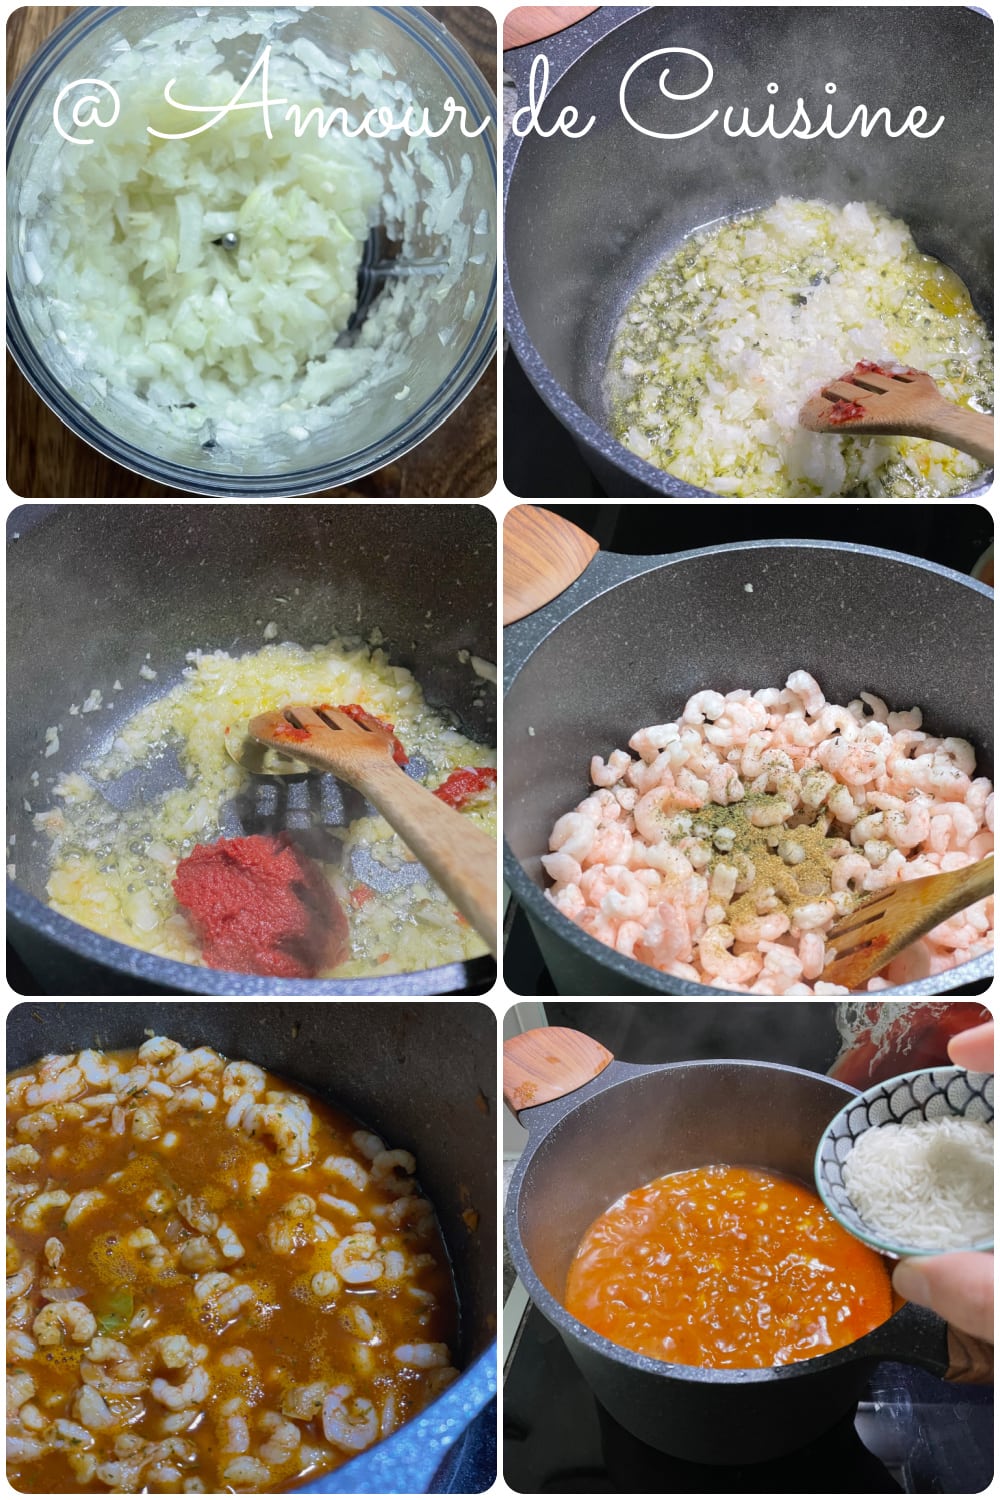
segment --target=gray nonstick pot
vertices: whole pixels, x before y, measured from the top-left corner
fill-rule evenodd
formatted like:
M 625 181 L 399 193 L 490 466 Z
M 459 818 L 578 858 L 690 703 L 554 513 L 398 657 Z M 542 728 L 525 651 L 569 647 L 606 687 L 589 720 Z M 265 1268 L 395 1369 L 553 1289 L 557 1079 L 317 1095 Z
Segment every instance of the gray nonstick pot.
M 430 994 L 485 990 L 494 980 L 495 966 L 490 958 L 382 978 L 299 981 L 230 973 L 164 959 L 88 930 L 45 905 L 48 841 L 33 825 L 33 815 L 49 805 L 47 778 L 80 767 L 139 707 L 180 681 L 187 651 L 221 648 L 235 655 L 260 649 L 269 620 L 278 626 L 278 638 L 312 646 L 340 634 L 367 637 L 380 630 L 392 662 L 411 668 L 431 704 L 448 709 L 468 736 L 493 745 L 496 733 L 496 695 L 473 670 L 465 653 L 496 661 L 496 522 L 482 505 L 127 505 L 22 506 L 8 520 L 7 594 L 8 830 L 16 879 L 8 882 L 8 936 L 43 993 L 354 994 Z M 114 707 L 71 717 L 68 710 L 96 687 Z M 238 822 L 227 833 L 261 831 L 254 806 L 231 809 Z M 311 803 L 293 810 L 290 792 L 286 826 L 308 826 L 315 814 Z M 45 757 L 45 729 L 60 725 L 58 755 Z M 157 670 L 155 683 L 139 675 L 143 665 Z
M 920 705 L 929 732 L 967 738 L 977 751 L 977 775 L 993 775 L 993 591 L 961 574 L 904 554 L 847 544 L 806 540 L 763 540 L 646 558 L 599 553 L 578 580 L 552 603 L 505 630 L 504 777 L 505 880 L 525 910 L 559 994 L 723 996 L 729 992 L 664 975 L 601 944 L 555 909 L 544 893 L 546 878 L 540 862 L 555 820 L 587 795 L 589 758 L 623 745 L 639 727 L 677 718 L 690 694 L 709 687 L 723 692 L 781 684 L 800 666 L 815 675 L 831 702 L 847 703 L 863 690 L 883 696 L 895 709 Z M 883 991 L 885 998 L 948 993 L 993 975 L 993 955 L 983 955 L 950 971 Z
M 535 390 L 569 430 L 608 495 L 694 496 L 707 493 L 650 465 L 609 436 L 602 379 L 612 334 L 626 302 L 663 255 L 694 229 L 722 217 L 767 206 L 783 195 L 822 198 L 832 202 L 875 201 L 909 224 L 920 249 L 947 262 L 963 278 L 981 315 L 992 326 L 992 186 L 983 166 L 983 121 L 992 118 L 992 33 L 990 17 L 969 7 L 607 6 L 546 41 L 504 54 L 522 106 L 526 105 L 532 61 L 543 52 L 549 62 L 549 90 L 539 118 L 548 132 L 567 106 L 598 121 L 584 137 L 571 140 L 561 131 L 508 136 L 504 157 L 505 229 L 504 320 L 511 343 Z M 777 130 L 789 123 L 800 96 L 816 125 L 832 103 L 836 128 L 843 129 L 857 105 L 890 108 L 894 131 L 917 104 L 945 122 L 932 138 L 863 136 L 857 127 L 840 140 L 726 136 L 721 116 L 728 105 L 759 129 L 773 103 Z M 710 88 L 689 102 L 670 102 L 663 93 L 691 94 L 706 81 L 704 65 L 681 55 L 647 61 L 631 76 L 626 97 L 630 115 L 646 128 L 663 132 L 691 130 L 718 109 L 715 123 L 680 140 L 659 140 L 632 127 L 619 107 L 619 89 L 632 64 L 666 46 L 686 48 L 708 59 L 715 73 Z M 669 62 L 670 76 L 660 92 L 662 70 Z M 986 478 L 967 493 L 986 493 Z
M 283 1000 L 249 1004 L 172 1001 L 22 1003 L 7 1018 L 7 1069 L 21 1068 L 47 1053 L 71 1052 L 88 1047 L 121 1048 L 140 1045 L 148 1031 L 168 1035 L 187 1046 L 209 1045 L 232 1059 L 250 1060 L 325 1098 L 416 1156 L 420 1183 L 435 1206 L 454 1269 L 461 1313 L 460 1377 L 436 1402 L 381 1444 L 297 1492 L 358 1494 L 444 1492 L 449 1488 L 450 1459 L 496 1391 L 495 1315 L 496 1311 L 496 1023 L 488 1007 L 474 1002 L 422 1003 L 332 1003 Z
M 953 1334 L 937 1316 L 912 1304 L 902 1304 L 883 1325 L 843 1349 L 779 1368 L 720 1370 L 668 1364 L 621 1348 L 577 1321 L 562 1305 L 567 1270 L 579 1241 L 593 1220 L 626 1191 L 673 1171 L 714 1163 L 751 1165 L 811 1183 L 815 1147 L 825 1126 L 854 1090 L 823 1076 L 779 1064 L 730 1060 L 640 1066 L 617 1061 L 589 1037 L 559 1028 L 542 1028 L 505 1043 L 505 1099 L 530 1134 L 509 1189 L 504 1227 L 511 1255 L 531 1298 L 560 1335 L 599 1402 L 632 1436 L 662 1452 L 694 1462 L 723 1465 L 763 1461 L 793 1451 L 829 1429 L 857 1400 L 876 1364 L 884 1359 L 909 1363 L 955 1379 L 990 1379 L 985 1348 Z M 526 1045 L 536 1066 L 524 1068 Z

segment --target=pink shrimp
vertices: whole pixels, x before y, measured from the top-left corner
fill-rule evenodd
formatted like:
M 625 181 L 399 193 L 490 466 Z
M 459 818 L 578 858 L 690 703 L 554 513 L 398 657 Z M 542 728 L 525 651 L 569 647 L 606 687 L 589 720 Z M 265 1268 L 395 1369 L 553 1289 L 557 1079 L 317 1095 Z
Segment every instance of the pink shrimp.
M 570 884 L 578 884 L 582 871 L 579 862 L 563 850 L 558 852 L 541 856 L 541 862 L 547 873 L 557 885 Z
M 586 931 L 598 941 L 613 947 L 615 942 L 617 926 L 599 910 L 590 906 L 586 906 L 573 918 L 581 928 Z
M 789 930 L 790 920 L 787 912 L 779 911 L 762 915 L 745 921 L 732 923 L 732 933 L 739 942 L 755 945 L 764 942 L 774 942 Z
M 648 764 L 642 761 L 633 762 L 631 768 L 626 774 L 626 779 L 630 786 L 640 796 L 660 785 L 673 786 L 674 760 L 670 750 L 665 750 L 654 760 Z
M 609 865 L 626 865 L 629 861 L 632 845 L 632 835 L 629 828 L 620 823 L 611 823 L 597 827 L 595 840 L 581 862 L 585 868 L 602 864 Z
M 679 727 L 675 722 L 667 724 L 648 726 L 636 732 L 629 741 L 629 746 L 647 763 L 652 763 L 672 743 L 679 739 Z
M 808 715 L 813 718 L 822 711 L 826 703 L 826 697 L 818 683 L 809 673 L 803 670 L 797 670 L 790 674 L 786 681 L 786 688 L 799 696 Z
M 636 944 L 645 937 L 645 929 L 641 922 L 632 920 L 622 922 L 616 934 L 614 945 L 617 951 L 628 957 L 633 957 Z
M 567 884 L 554 889 L 546 890 L 545 894 L 562 914 L 575 922 L 587 904 L 577 884 Z
M 703 724 L 706 719 L 716 721 L 725 713 L 726 703 L 725 698 L 717 692 L 709 690 L 697 693 L 687 701 L 682 716 L 683 723 L 695 726 Z
M 821 743 L 816 749 L 816 756 L 821 765 L 838 779 L 851 785 L 861 785 L 871 781 L 880 773 L 884 764 L 884 756 L 874 744 L 860 740 L 847 741 L 842 735 Z
M 837 705 L 827 704 L 818 717 L 810 727 L 811 742 L 813 746 L 819 745 L 823 740 L 838 735 L 849 743 L 859 736 L 859 725 L 847 709 Z
M 606 763 L 600 756 L 593 756 L 590 765 L 590 779 L 595 786 L 602 788 L 611 788 L 619 782 L 632 765 L 632 759 L 624 750 L 614 750 Z
M 566 856 L 579 862 L 588 854 L 596 836 L 596 823 L 577 811 L 564 814 L 558 819 L 550 834 L 549 847 L 552 852 L 560 852 Z
M 659 785 L 643 795 L 636 804 L 633 815 L 637 831 L 652 844 L 658 843 L 663 835 L 665 822 L 675 810 L 699 810 L 704 802 L 691 792 L 683 791 L 672 781 L 668 784 Z
M 659 901 L 652 918 L 647 922 L 643 937 L 636 945 L 636 956 L 664 972 L 677 962 L 688 963 L 692 957 L 691 935 L 685 910 L 679 899 L 672 898 Z
M 818 931 L 806 931 L 801 933 L 797 951 L 803 979 L 810 981 L 819 978 L 825 965 L 826 947 L 823 934 Z
M 930 816 L 927 804 L 915 801 L 908 804 L 904 812 L 890 811 L 884 814 L 886 835 L 897 848 L 908 850 L 916 847 L 927 839 L 930 828 Z
M 834 891 L 843 891 L 850 889 L 860 892 L 865 889 L 865 882 L 871 872 L 871 866 L 862 854 L 847 854 L 833 863 L 831 886 Z
M 729 952 L 735 940 L 733 929 L 725 924 L 718 924 L 710 928 L 698 939 L 697 949 L 700 965 L 708 977 L 719 981 L 722 986 L 733 983 L 743 985 L 751 983 L 757 976 L 761 967 L 761 959 L 758 953 L 751 952 L 736 956 Z
M 643 917 L 650 901 L 648 891 L 630 870 L 621 865 L 608 865 L 605 872 L 608 887 L 600 902 L 602 913 L 613 920 L 620 921 L 632 920 Z
M 802 964 L 795 950 L 782 943 L 762 942 L 759 947 L 764 955 L 763 972 L 760 978 L 773 976 L 776 984 L 781 986 L 775 992 L 782 993 L 784 989 L 800 980 L 803 972 Z

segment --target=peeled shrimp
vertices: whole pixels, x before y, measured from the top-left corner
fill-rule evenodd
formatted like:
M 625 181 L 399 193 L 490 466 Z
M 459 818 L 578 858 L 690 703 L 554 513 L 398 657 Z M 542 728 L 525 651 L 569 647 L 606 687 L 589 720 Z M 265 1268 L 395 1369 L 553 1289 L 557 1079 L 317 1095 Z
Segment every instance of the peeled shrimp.
M 32 1325 L 32 1332 L 39 1345 L 46 1347 L 62 1344 L 64 1333 L 70 1341 L 80 1344 L 88 1344 L 97 1332 L 96 1319 L 83 1302 L 72 1300 L 48 1303 L 37 1315 Z
M 697 951 L 702 968 L 709 977 L 716 979 L 723 985 L 731 984 L 744 985 L 750 983 L 757 975 L 761 966 L 761 959 L 758 953 L 747 953 L 737 957 L 729 952 L 736 938 L 732 928 L 725 924 L 718 924 L 710 929 L 698 940 Z
M 726 705 L 724 697 L 717 692 L 708 690 L 697 693 L 687 701 L 681 718 L 685 724 L 702 725 L 706 719 L 717 720 L 725 713 Z
M 826 703 L 825 695 L 816 680 L 805 670 L 798 670 L 791 673 L 786 681 L 786 688 L 798 695 L 802 701 L 806 712 L 811 717 L 818 715 L 823 709 Z
M 332 1388 L 324 1398 L 322 1413 L 323 1433 L 328 1442 L 348 1453 L 358 1453 L 371 1446 L 378 1439 L 379 1421 L 374 1406 L 367 1399 L 354 1396 L 350 1385 L 339 1385 Z
M 590 765 L 590 778 L 594 785 L 603 788 L 613 787 L 620 781 L 632 764 L 631 758 L 624 750 L 614 750 L 606 763 L 600 756 L 593 756 Z

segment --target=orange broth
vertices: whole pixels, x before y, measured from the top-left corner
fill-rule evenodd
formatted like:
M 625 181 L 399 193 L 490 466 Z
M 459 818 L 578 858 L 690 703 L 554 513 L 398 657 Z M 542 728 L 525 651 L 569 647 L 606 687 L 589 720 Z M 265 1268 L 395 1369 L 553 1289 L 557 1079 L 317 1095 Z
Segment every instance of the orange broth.
M 672 1173 L 626 1194 L 594 1221 L 578 1247 L 568 1273 L 565 1306 L 577 1319 L 620 1346 L 670 1363 L 723 1369 L 782 1366 L 848 1345 L 886 1320 L 892 1311 L 892 1285 L 884 1260 L 838 1225 L 815 1194 L 794 1181 L 755 1169 L 719 1165 Z
M 171 1332 L 207 1342 L 211 1391 L 178 1435 L 192 1451 L 181 1467 L 211 1493 L 251 1488 L 227 1483 L 222 1472 L 235 1455 L 221 1443 L 224 1403 L 244 1395 L 255 1453 L 263 1440 L 254 1408 L 279 1410 L 289 1388 L 346 1381 L 354 1392 L 382 1406 L 391 1393 L 398 1423 L 418 1413 L 432 1396 L 424 1389 L 427 1373 L 395 1363 L 391 1351 L 398 1344 L 435 1340 L 457 1348 L 458 1310 L 448 1256 L 436 1224 L 424 1235 L 403 1223 L 394 1237 L 380 1215 L 393 1200 L 393 1189 L 371 1178 L 363 1191 L 332 1178 L 322 1164 L 327 1155 L 365 1160 L 352 1144 L 359 1122 L 312 1094 L 306 1097 L 315 1122 L 310 1159 L 284 1170 L 271 1140 L 227 1126 L 225 1104 L 210 1114 L 170 1113 L 155 1140 L 136 1141 L 130 1123 L 151 1096 L 138 1086 L 124 1097 L 124 1132 L 87 1128 L 77 1101 L 47 1106 L 55 1128 L 29 1136 L 41 1156 L 35 1179 L 71 1194 L 98 1188 L 105 1196 L 100 1208 L 69 1228 L 55 1209 L 37 1231 L 18 1225 L 18 1197 L 8 1218 L 8 1243 L 40 1266 L 42 1279 L 71 1285 L 96 1314 L 99 1332 L 124 1342 L 150 1372 L 178 1376 L 155 1362 L 157 1339 Z M 290 1222 L 287 1254 L 269 1245 L 269 1228 L 293 1193 L 311 1195 L 323 1213 L 331 1192 L 355 1200 L 359 1213 L 380 1223 L 380 1244 L 403 1248 L 413 1265 L 406 1282 L 345 1285 L 325 1302 L 310 1293 L 310 1276 L 330 1264 L 330 1241 L 313 1242 L 308 1221 Z M 243 1258 L 227 1265 L 235 1277 L 252 1285 L 255 1298 L 236 1315 L 214 1316 L 210 1301 L 200 1306 L 191 1295 L 198 1276 L 175 1261 L 195 1231 L 177 1215 L 177 1202 L 195 1201 L 223 1218 L 245 1247 Z M 37 1386 L 34 1401 L 50 1417 L 72 1418 L 85 1347 L 68 1339 L 17 1364 Z M 9 1466 L 8 1479 L 21 1492 L 105 1492 L 118 1486 L 77 1477 L 70 1464 L 73 1450 L 65 1445 L 40 1459 Z M 290 1489 L 354 1456 L 325 1443 L 318 1414 L 300 1424 L 307 1445 L 286 1461 L 271 1464 L 269 1489 Z M 161 1443 L 168 1411 L 145 1391 L 137 1398 L 111 1404 L 128 1435 Z M 372 1371 L 358 1371 L 358 1334 L 349 1324 L 349 1309 L 357 1304 L 378 1321 Z M 137 1227 L 152 1229 L 170 1253 L 160 1265 L 130 1241 Z M 28 1139 L 17 1127 L 30 1114 L 22 1102 L 8 1107 L 8 1145 Z M 57 1273 L 46 1267 L 45 1243 L 54 1234 L 63 1248 Z M 260 1160 L 270 1164 L 267 1186 L 247 1187 L 250 1170 Z M 235 1345 L 253 1357 L 247 1366 L 226 1368 L 221 1359 Z M 139 1065 L 138 1053 L 133 1050 L 104 1054 L 127 1070 Z M 26 1328 L 41 1307 L 37 1285 L 30 1292 Z M 265 1071 L 270 1090 L 303 1090 Z M 8 1076 L 8 1084 L 38 1072 L 38 1064 Z M 160 1493 L 181 1489 L 181 1480 L 149 1486 Z

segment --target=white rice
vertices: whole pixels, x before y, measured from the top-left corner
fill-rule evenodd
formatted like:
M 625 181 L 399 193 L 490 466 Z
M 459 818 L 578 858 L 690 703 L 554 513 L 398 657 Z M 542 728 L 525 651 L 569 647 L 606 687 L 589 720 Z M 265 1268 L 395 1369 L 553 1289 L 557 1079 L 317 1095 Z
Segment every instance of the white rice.
M 843 1166 L 844 1184 L 863 1223 L 890 1242 L 911 1249 L 947 1251 L 971 1246 L 989 1238 L 993 1225 L 993 1128 L 985 1123 L 964 1118 L 946 1117 L 873 1127 L 860 1136 Z

